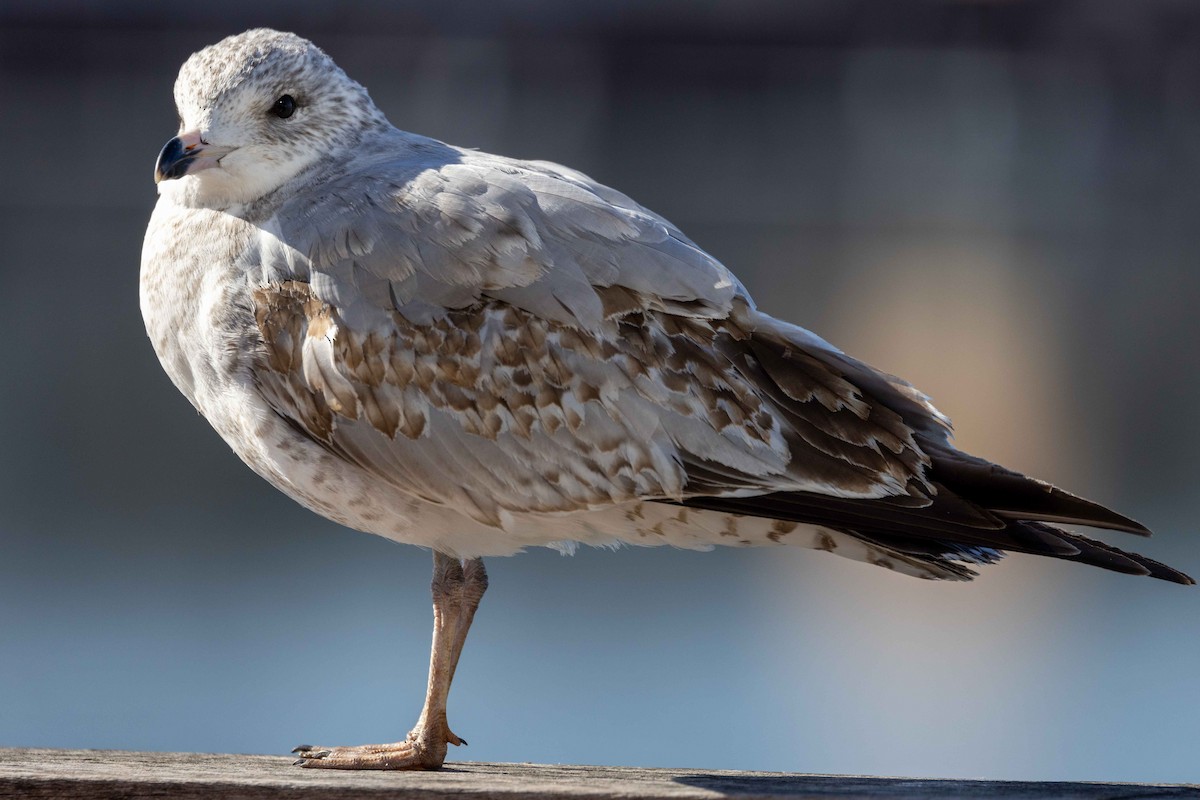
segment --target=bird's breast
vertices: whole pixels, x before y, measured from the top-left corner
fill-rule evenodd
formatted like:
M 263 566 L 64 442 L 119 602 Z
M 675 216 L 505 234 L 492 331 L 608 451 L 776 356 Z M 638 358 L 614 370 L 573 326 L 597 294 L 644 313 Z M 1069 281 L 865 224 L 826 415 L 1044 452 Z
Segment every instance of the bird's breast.
M 233 380 L 252 348 L 245 347 L 245 339 L 254 333 L 244 258 L 255 229 L 243 221 L 219 211 L 181 207 L 161 198 L 151 218 L 143 248 L 140 281 L 140 304 L 147 333 L 165 371 L 182 393 L 212 421 L 205 406 L 210 395 L 222 393 L 224 385 Z

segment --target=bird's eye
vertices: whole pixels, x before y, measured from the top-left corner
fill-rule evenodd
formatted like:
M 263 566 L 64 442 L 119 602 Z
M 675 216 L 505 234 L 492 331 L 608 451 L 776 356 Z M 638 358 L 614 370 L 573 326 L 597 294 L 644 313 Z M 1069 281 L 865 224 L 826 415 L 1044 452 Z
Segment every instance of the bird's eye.
M 290 95 L 285 94 L 278 99 L 271 108 L 270 113 L 279 118 L 284 119 L 291 117 L 297 108 L 297 104 L 294 98 Z

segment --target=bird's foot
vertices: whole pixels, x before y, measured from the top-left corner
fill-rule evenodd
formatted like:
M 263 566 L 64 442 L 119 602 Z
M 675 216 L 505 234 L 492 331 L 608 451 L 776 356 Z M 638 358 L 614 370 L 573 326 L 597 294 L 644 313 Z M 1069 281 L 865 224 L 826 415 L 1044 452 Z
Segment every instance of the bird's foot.
M 414 729 L 403 741 L 394 743 L 336 747 L 298 746 L 292 752 L 300 757 L 293 763 L 308 768 L 343 769 L 415 770 L 428 770 L 439 769 L 444 762 L 449 744 L 466 745 L 466 741 L 457 736 L 445 725 L 439 730 Z

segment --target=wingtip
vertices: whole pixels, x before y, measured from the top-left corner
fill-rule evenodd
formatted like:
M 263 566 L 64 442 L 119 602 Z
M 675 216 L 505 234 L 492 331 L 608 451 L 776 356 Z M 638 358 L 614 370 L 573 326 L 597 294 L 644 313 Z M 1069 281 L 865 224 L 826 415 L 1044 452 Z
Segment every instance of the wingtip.
M 1097 504 L 1089 504 L 1094 507 L 1090 513 L 1057 514 L 1049 512 L 1029 512 L 1025 510 L 991 509 L 997 516 L 1014 521 L 1035 521 L 1055 524 L 1078 525 L 1122 532 L 1148 538 L 1154 533 L 1146 526 L 1132 519 L 1119 514 Z
M 1087 517 L 1079 522 L 1092 526 L 1124 532 L 1144 537 L 1152 537 L 1152 531 L 1146 526 L 1135 520 L 1098 503 L 1082 498 L 1060 489 L 1054 487 L 1051 492 L 1060 499 L 1088 512 Z
M 1046 489 L 1050 502 L 1036 518 L 1040 521 L 1064 524 L 1075 524 L 1123 532 L 1144 537 L 1152 537 L 1152 531 L 1141 523 L 1100 504 L 1036 479 L 1028 479 Z M 1002 510 L 1001 514 L 1011 513 Z

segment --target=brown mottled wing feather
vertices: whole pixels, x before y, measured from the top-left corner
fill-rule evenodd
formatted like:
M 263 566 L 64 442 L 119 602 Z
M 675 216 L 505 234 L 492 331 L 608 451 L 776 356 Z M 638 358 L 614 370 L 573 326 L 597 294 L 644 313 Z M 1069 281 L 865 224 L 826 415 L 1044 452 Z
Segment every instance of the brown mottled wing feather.
M 271 405 L 329 448 L 422 498 L 449 503 L 490 524 L 507 512 L 570 511 L 647 498 L 683 498 L 686 494 L 810 490 L 860 497 L 915 494 L 924 503 L 926 458 L 894 411 L 865 401 L 854 386 L 814 359 L 802 378 L 751 358 L 733 366 L 728 355 L 743 351 L 748 333 L 728 317 L 750 303 L 734 276 L 666 221 L 622 195 L 562 166 L 505 159 L 422 140 L 406 151 L 365 151 L 344 176 L 293 198 L 265 225 L 259 255 L 269 280 L 254 295 L 265 354 L 255 376 Z
M 828 525 L 891 549 L 931 560 L 989 561 L 1001 549 L 1044 554 L 1182 581 L 1180 573 L 1042 524 L 1055 520 L 1144 532 L 1136 523 L 1094 504 L 953 450 L 949 422 L 913 387 L 851 359 L 813 335 L 756 312 L 733 275 L 666 221 L 626 197 L 565 168 L 468 152 L 430 141 L 411 140 L 404 151 L 365 150 L 343 176 L 293 198 L 265 225 L 259 254 L 266 280 L 253 297 L 264 351 L 255 375 L 263 394 L 279 413 L 322 445 L 417 497 L 446 504 L 494 526 L 511 513 L 576 511 L 649 498 L 728 512 Z
M 254 295 L 264 353 L 255 379 L 271 405 L 321 444 L 421 498 L 448 503 L 492 524 L 504 513 L 580 510 L 642 499 L 683 498 L 690 494 L 809 489 L 859 497 L 902 496 L 915 505 L 929 503 L 922 472 L 927 462 L 893 411 L 871 404 L 817 361 L 805 363 L 813 378 L 764 385 L 765 377 L 752 361 L 734 365 L 727 358 L 749 335 L 732 322 L 682 318 L 664 311 L 628 314 L 583 331 L 494 300 L 447 312 L 428 324 L 415 323 L 393 310 L 387 328 L 364 335 L 349 328 L 336 309 L 320 300 L 306 283 L 291 281 L 259 288 Z
M 1061 522 L 1149 535 L 1149 531 L 1136 521 L 1050 485 L 954 449 L 948 442 L 949 427 L 940 416 L 934 416 L 926 399 L 901 380 L 879 372 L 838 352 L 810 348 L 806 355 L 827 365 L 840 377 L 870 391 L 871 400 L 895 412 L 914 433 L 915 440 L 931 460 L 927 475 L 934 488 L 926 504 L 915 505 L 904 498 L 848 499 L 807 492 L 781 492 L 739 497 L 692 497 L 684 501 L 685 506 L 822 525 L 853 534 L 868 541 L 909 554 L 953 558 L 964 547 L 975 553 L 981 548 L 1043 555 L 1075 561 L 1129 574 L 1146 575 L 1183 584 L 1195 583 L 1189 576 L 1143 556 L 1127 552 L 1044 523 Z M 765 336 L 749 348 L 764 364 L 775 362 L 798 363 L 791 344 L 774 332 Z

